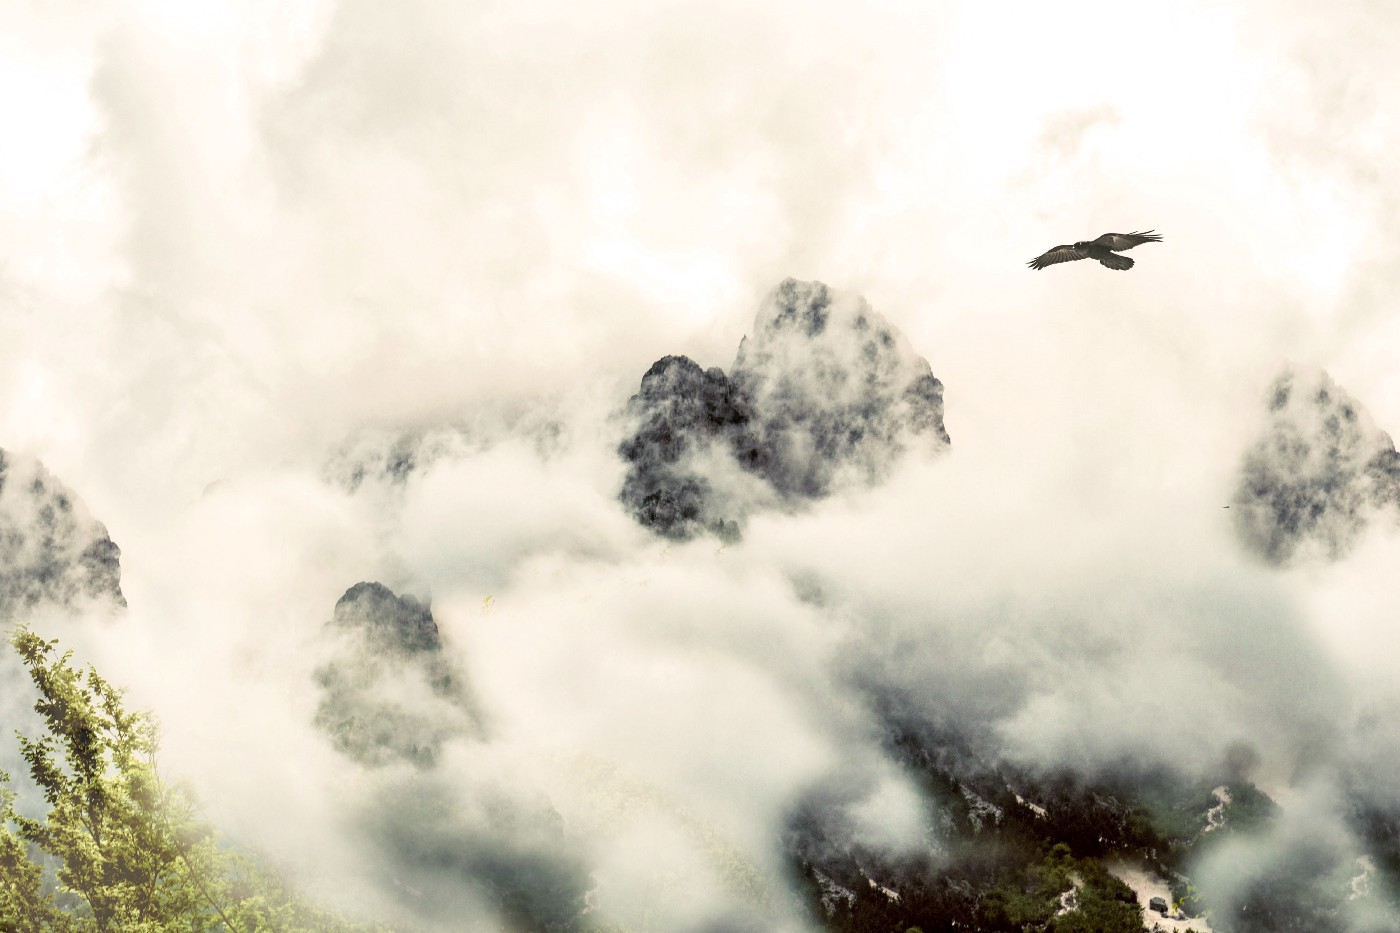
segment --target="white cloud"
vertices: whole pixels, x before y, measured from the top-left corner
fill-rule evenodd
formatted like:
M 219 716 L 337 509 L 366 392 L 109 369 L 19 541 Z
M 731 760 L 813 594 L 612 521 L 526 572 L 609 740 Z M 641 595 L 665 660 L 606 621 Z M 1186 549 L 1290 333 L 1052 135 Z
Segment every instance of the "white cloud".
M 122 548 L 130 617 L 119 627 L 66 628 L 165 720 L 170 761 L 203 783 L 214 814 L 301 865 L 350 831 L 341 822 L 363 781 L 310 730 L 318 631 L 344 587 L 368 578 L 427 595 L 495 727 L 492 741 L 451 766 L 525 776 L 524 789 L 554 802 L 617 918 L 644 917 L 660 876 L 700 879 L 676 895 L 670 930 L 733 910 L 794 928 L 773 843 L 787 807 L 853 756 L 882 756 L 859 682 L 880 678 L 980 726 L 1005 755 L 1092 765 L 1163 742 L 1193 768 L 1241 739 L 1259 747 L 1270 781 L 1349 766 L 1353 705 L 1392 721 L 1381 684 L 1396 672 L 1385 608 L 1390 529 L 1378 529 L 1345 565 L 1279 575 L 1241 558 L 1222 512 L 1265 388 L 1284 357 L 1323 366 L 1387 428 L 1400 431 L 1400 386 L 1389 357 L 1397 195 L 1387 159 L 1399 140 L 1388 112 L 1390 7 L 1335 3 L 1323 21 L 1305 5 L 1007 8 L 991 5 L 692 4 L 375 4 L 175 4 L 9 11 L 0 44 L 0 118 L 21 131 L 0 159 L 0 446 L 35 454 L 82 496 Z M 909 461 L 885 487 L 754 521 L 743 545 L 666 547 L 631 525 L 615 503 L 617 424 L 605 416 L 665 352 L 727 366 L 762 296 L 787 274 L 863 293 L 945 382 L 950 457 Z M 329 466 L 359 437 L 463 432 L 402 486 L 344 491 Z M 1057 243 L 1149 226 L 1165 234 L 1124 274 L 1081 263 L 1032 274 L 1021 263 Z M 922 831 L 918 809 L 888 780 L 859 811 L 888 815 L 893 843 Z M 463 779 L 463 796 L 501 782 Z M 640 864 L 661 845 L 672 861 Z

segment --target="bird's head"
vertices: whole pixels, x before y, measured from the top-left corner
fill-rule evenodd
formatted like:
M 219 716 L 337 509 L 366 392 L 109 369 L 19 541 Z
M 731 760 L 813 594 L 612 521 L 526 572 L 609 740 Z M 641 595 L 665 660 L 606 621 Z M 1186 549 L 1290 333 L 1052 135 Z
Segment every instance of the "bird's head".
M 1086 249 L 1090 245 L 1090 241 L 1078 241 L 1073 244 L 1074 248 L 1079 249 Z

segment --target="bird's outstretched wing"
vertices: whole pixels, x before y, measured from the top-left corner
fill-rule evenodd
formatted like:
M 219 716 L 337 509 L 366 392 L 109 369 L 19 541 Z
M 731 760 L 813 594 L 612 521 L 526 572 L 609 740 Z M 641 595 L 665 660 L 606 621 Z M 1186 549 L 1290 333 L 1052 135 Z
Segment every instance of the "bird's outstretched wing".
M 1083 259 L 1089 257 L 1089 252 L 1071 245 L 1061 245 L 1055 247 L 1028 263 L 1031 269 L 1038 270 L 1054 264 Z
M 1127 234 L 1105 233 L 1092 242 L 1114 251 L 1123 251 L 1145 243 L 1162 241 L 1162 237 L 1150 230 L 1142 232 L 1135 232 Z

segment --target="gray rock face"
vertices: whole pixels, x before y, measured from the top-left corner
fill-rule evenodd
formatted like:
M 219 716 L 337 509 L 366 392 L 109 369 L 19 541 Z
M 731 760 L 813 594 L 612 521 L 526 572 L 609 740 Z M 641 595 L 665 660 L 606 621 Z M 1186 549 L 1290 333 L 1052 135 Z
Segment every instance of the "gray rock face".
M 710 483 L 695 464 L 704 457 L 732 457 L 742 466 L 747 454 L 750 470 L 757 454 L 751 430 L 752 415 L 747 400 L 718 367 L 706 371 L 687 357 L 667 356 L 653 365 L 643 377 L 640 392 L 629 401 L 629 410 L 639 423 L 635 434 L 621 445 L 619 453 L 630 465 L 620 496 L 640 523 L 674 539 L 688 539 L 708 529 L 725 539 L 738 538 L 738 523 L 724 515 L 726 503 L 719 502 Z
M 0 620 L 13 620 L 16 615 L 44 603 L 76 608 L 86 602 L 105 602 L 118 608 L 127 605 L 120 587 L 120 551 L 103 525 L 91 516 L 81 502 L 38 461 L 0 451 Z
M 476 731 L 477 721 L 463 677 L 443 654 L 439 632 L 429 608 L 410 596 L 398 596 L 380 583 L 360 583 L 347 590 L 336 605 L 328 630 L 338 637 L 338 656 L 318 670 L 315 677 L 323 692 L 314 722 L 328 734 L 336 748 L 364 765 L 376 766 L 400 759 L 425 768 L 435 763 L 443 741 Z
M 936 450 L 951 443 L 942 420 L 942 384 L 933 376 L 928 362 L 914 352 L 903 335 L 859 297 L 837 295 L 820 282 L 804 283 L 788 279 L 768 298 L 755 320 L 754 335 L 741 343 L 731 377 L 758 414 L 751 463 L 785 496 L 813 499 L 827 496 L 834 488 L 855 484 L 871 485 L 885 478 L 897 457 L 915 442 Z
M 639 522 L 666 537 L 683 540 L 708 531 L 726 540 L 736 539 L 744 516 L 761 508 L 794 507 L 852 486 L 871 486 L 883 480 L 903 453 L 912 447 L 937 452 L 951 443 L 943 424 L 942 385 L 900 332 L 859 297 L 840 295 L 821 283 L 786 280 L 765 300 L 728 376 L 719 367 L 706 370 L 684 356 L 667 356 L 650 367 L 627 407 L 637 429 L 618 449 L 629 468 L 619 497 Z
M 1264 432 L 1246 453 L 1232 507 L 1236 529 L 1246 547 L 1273 564 L 1286 564 L 1297 557 L 1313 556 L 1332 561 L 1346 555 L 1374 517 L 1383 512 L 1400 518 L 1400 458 L 1389 435 L 1377 428 L 1363 408 L 1323 372 L 1306 374 L 1287 369 L 1274 381 L 1268 396 L 1268 416 Z
M 440 651 L 441 647 L 440 635 L 430 609 L 411 596 L 398 596 L 380 583 L 362 582 L 348 589 L 336 604 L 330 625 L 346 629 L 359 630 L 372 646 L 392 654 L 409 654 Z

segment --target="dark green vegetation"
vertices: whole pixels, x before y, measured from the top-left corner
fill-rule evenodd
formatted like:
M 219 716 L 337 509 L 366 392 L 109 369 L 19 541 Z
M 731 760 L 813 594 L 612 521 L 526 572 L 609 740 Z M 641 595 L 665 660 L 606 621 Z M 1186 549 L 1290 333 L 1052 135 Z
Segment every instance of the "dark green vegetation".
M 933 872 L 926 881 L 902 884 L 898 899 L 865 884 L 850 890 L 851 897 L 830 896 L 831 881 L 814 868 L 806 865 L 804 879 L 825 917 L 825 928 L 836 931 L 921 930 L 1044 931 L 1048 933 L 1138 933 L 1142 928 L 1142 911 L 1131 888 L 1107 872 L 1097 860 L 1075 858 L 1066 844 L 1056 844 L 1038 860 L 1008 860 L 994 868 L 984 864 L 982 871 L 943 873 Z
M 1143 928 L 1142 907 L 1131 889 L 1107 870 L 1115 861 L 1136 864 L 1174 882 L 1173 900 L 1194 916 L 1210 908 L 1190 884 L 1189 875 L 1206 855 L 1226 840 L 1267 828 L 1277 807 L 1247 781 L 1227 769 L 1214 780 L 1188 781 L 1172 775 L 1123 765 L 1113 775 L 1090 780 L 1069 773 L 1033 774 L 977 765 L 966 744 L 948 736 L 932 736 L 911 730 L 894 743 L 894 751 L 940 815 L 940 851 L 894 861 L 851 841 L 819 806 L 796 811 L 791 824 L 788 845 L 814 921 L 832 931 L 957 931 L 1073 933 L 1135 933 Z M 1241 915 L 1212 921 L 1217 933 L 1271 929 Z M 1252 904 L 1260 917 L 1278 887 L 1270 884 Z M 1291 896 L 1277 902 L 1298 917 L 1310 916 Z M 1228 784 L 1231 802 L 1223 805 L 1213 789 Z M 1214 809 L 1216 828 L 1207 830 Z
M 120 692 L 91 669 L 74 669 L 69 654 L 55 656 L 56 645 L 22 629 L 10 638 L 38 692 L 36 707 L 46 732 L 38 737 L 18 736 L 32 782 L 49 808 L 42 819 L 27 814 L 39 804 L 17 807 L 9 776 L 0 771 L 0 929 L 10 933 L 194 933 L 217 930 L 250 933 L 306 931 L 364 931 L 378 928 L 352 924 L 302 902 L 252 857 L 223 846 L 213 830 L 199 819 L 190 796 L 160 780 L 155 760 L 157 745 L 154 723 L 147 714 L 126 712 Z

